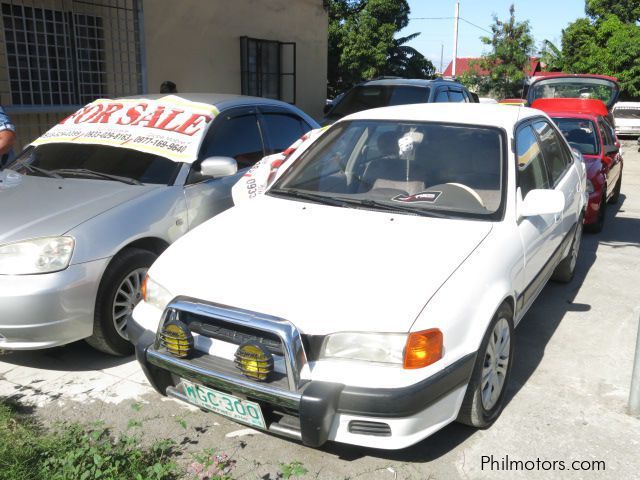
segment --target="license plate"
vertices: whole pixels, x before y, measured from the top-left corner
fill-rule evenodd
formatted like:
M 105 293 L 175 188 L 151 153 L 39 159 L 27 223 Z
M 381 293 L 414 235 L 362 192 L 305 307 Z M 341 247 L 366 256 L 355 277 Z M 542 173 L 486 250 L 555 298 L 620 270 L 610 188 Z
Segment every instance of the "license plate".
M 196 384 L 186 380 L 182 380 L 185 394 L 190 403 L 243 423 L 260 428 L 266 428 L 263 416 L 260 407 L 257 403 L 241 399 L 232 395 L 226 394 L 201 385 Z

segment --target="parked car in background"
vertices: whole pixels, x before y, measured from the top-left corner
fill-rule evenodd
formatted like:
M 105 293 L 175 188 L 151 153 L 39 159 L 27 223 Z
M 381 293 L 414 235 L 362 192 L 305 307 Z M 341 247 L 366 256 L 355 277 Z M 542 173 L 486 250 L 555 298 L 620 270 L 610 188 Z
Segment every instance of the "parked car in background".
M 550 277 L 569 282 L 575 269 L 586 202 L 584 165 L 548 117 L 538 110 L 487 105 L 421 105 L 380 108 L 359 112 L 332 125 L 304 149 L 299 147 L 263 196 L 222 213 L 168 248 L 148 271 L 144 300 L 135 309 L 129 330 L 147 378 L 159 392 L 263 430 L 299 440 L 314 448 L 330 441 L 387 449 L 400 449 L 416 443 L 455 420 L 477 427 L 487 427 L 497 419 L 505 403 L 515 346 L 513 332 Z M 213 252 L 243 251 L 239 257 L 206 253 Z
M 545 72 L 540 75 L 533 76 L 530 80 L 526 95 L 528 105 L 532 105 L 537 99 L 568 98 L 591 99 L 601 100 L 605 105 L 608 112 L 606 118 L 612 127 L 615 127 L 615 121 L 611 112 L 619 97 L 620 89 L 617 79 L 611 76 L 591 74 L 569 74 L 561 72 Z
M 617 135 L 622 136 L 622 135 L 629 136 L 640 137 L 640 102 L 617 102 L 613 107 L 612 111 L 615 122 L 615 131 Z
M 385 78 L 364 82 L 355 86 L 345 93 L 341 98 L 337 98 L 332 105 L 326 108 L 325 113 L 324 124 L 332 123 L 343 117 L 363 110 L 388 106 L 421 103 L 438 103 L 442 102 L 467 103 L 478 103 L 477 95 L 473 94 L 459 82 L 440 78 L 431 80 L 392 78 Z
M 617 203 L 621 192 L 623 165 L 623 159 L 620 153 L 620 145 L 612 128 L 606 120 L 608 110 L 602 101 L 590 99 L 539 99 L 534 101 L 532 107 L 546 112 L 556 124 L 571 146 L 582 154 L 587 168 L 587 190 L 589 194 L 589 200 L 584 219 L 585 228 L 591 232 L 600 232 L 604 226 L 607 203 Z
M 64 120 L 27 147 L 1 176 L 0 247 L 0 349 L 13 350 L 46 348 L 85 339 L 94 347 L 114 355 L 132 352 L 127 333 L 127 318 L 142 294 L 142 282 L 149 266 L 167 246 L 197 225 L 232 206 L 231 187 L 242 174 L 235 171 L 251 166 L 265 155 L 282 150 L 307 131 L 319 125 L 296 107 L 278 101 L 234 95 L 183 94 L 95 101 Z

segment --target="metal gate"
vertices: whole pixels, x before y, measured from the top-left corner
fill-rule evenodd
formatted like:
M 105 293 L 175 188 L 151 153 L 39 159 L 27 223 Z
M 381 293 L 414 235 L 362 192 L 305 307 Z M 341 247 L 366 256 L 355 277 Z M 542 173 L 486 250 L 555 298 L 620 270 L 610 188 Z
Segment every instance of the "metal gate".
M 143 30 L 142 0 L 0 0 L 2 19 L 0 26 L 0 102 L 16 125 L 18 133 L 18 150 L 69 113 L 97 98 L 123 96 L 144 93 L 146 88 Z

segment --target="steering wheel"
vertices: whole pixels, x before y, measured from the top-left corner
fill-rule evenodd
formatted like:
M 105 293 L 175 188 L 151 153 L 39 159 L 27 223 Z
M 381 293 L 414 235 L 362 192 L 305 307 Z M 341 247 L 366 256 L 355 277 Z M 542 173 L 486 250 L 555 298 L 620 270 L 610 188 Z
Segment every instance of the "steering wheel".
M 480 195 L 475 190 L 464 184 L 452 182 L 441 184 L 429 187 L 429 191 L 441 190 L 442 192 L 443 199 L 450 199 L 454 201 L 454 203 L 467 203 L 472 202 L 476 205 L 486 209 L 485 205 Z

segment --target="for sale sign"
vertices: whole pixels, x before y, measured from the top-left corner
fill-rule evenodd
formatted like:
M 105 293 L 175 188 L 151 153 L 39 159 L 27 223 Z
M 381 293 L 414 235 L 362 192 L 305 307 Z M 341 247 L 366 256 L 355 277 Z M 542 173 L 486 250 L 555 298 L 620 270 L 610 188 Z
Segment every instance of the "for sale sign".
M 32 143 L 32 145 L 65 142 L 88 144 L 100 144 L 132 149 L 163 156 L 176 161 L 191 162 L 197 158 L 198 149 L 209 126 L 219 112 L 213 105 L 189 101 L 177 96 L 167 96 L 156 100 L 142 99 L 127 99 L 115 100 L 99 99 L 82 108 L 62 121 Z

